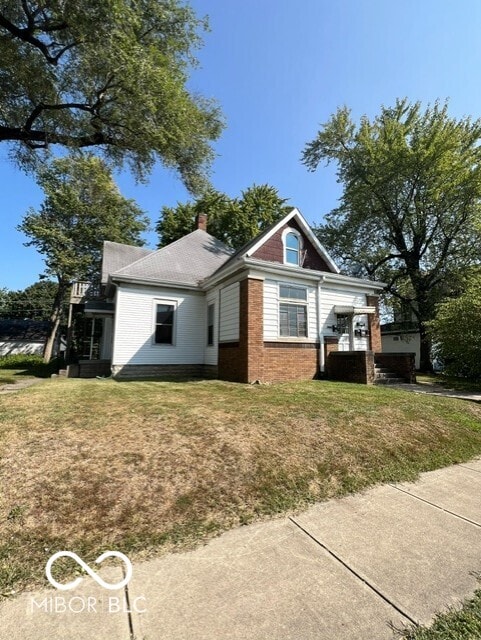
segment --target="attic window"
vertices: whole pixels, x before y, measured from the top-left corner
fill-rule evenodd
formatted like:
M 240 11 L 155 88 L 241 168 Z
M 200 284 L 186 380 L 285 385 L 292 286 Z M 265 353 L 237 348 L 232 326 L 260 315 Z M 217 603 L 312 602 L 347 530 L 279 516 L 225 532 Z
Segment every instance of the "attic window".
M 284 238 L 284 263 L 293 265 L 300 266 L 301 262 L 301 238 L 299 234 L 295 231 L 289 229 Z

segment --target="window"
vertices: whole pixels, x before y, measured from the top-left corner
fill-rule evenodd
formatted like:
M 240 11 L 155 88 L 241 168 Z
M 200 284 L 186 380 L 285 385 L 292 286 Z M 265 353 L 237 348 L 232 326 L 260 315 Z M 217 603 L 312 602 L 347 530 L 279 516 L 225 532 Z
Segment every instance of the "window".
M 279 297 L 289 299 L 307 301 L 307 291 L 305 287 L 302 287 L 285 284 L 279 284 Z
M 307 288 L 286 284 L 279 284 L 279 296 L 280 300 L 279 307 L 279 333 L 281 337 L 307 337 Z M 296 302 L 286 302 L 283 300 L 291 300 Z
M 300 260 L 301 250 L 301 240 L 299 235 L 293 231 L 289 231 L 285 236 L 284 240 L 285 250 L 285 263 L 299 266 L 301 262 Z
M 349 320 L 350 316 L 342 314 L 337 314 L 337 329 L 340 334 L 345 334 L 350 332 L 349 329 Z
M 207 310 L 207 346 L 214 346 L 214 330 L 215 304 L 209 304 Z
M 307 337 L 307 309 L 305 305 L 301 305 L 282 303 L 280 305 L 280 337 Z
M 175 305 L 162 303 L 156 305 L 155 332 L 155 344 L 163 344 L 174 345 L 174 323 Z

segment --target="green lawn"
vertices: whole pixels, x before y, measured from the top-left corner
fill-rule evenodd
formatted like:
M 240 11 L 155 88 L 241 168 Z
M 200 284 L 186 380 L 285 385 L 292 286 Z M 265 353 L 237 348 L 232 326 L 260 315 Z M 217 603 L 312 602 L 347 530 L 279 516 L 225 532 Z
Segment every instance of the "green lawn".
M 245 385 L 214 381 L 180 382 L 86 380 L 57 378 L 0 399 L 0 593 L 6 595 L 42 582 L 46 559 L 61 548 L 75 551 L 88 563 L 106 549 L 118 549 L 135 558 L 174 549 L 188 548 L 226 529 L 259 519 L 300 509 L 313 502 L 358 491 L 376 483 L 414 479 L 420 472 L 467 460 L 481 453 L 481 405 L 447 398 L 419 395 L 387 388 L 318 381 L 272 385 Z

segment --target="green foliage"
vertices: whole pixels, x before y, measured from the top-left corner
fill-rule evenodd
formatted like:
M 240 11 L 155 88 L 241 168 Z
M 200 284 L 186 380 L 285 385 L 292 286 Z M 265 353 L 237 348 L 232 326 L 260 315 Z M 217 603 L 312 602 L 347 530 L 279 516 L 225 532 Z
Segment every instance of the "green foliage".
M 445 301 L 437 306 L 435 319 L 431 321 L 429 325 L 431 330 L 435 353 L 445 365 L 445 372 L 449 375 L 462 376 L 474 380 L 481 380 L 481 275 L 472 276 L 463 294 L 456 298 Z
M 226 245 L 237 249 L 252 239 L 267 227 L 281 218 L 291 208 L 286 205 L 287 200 L 280 197 L 277 190 L 273 187 L 268 185 L 254 185 L 240 193 L 241 197 L 232 199 L 222 193 L 211 190 L 195 201 L 187 203 L 180 203 L 175 207 L 164 207 L 161 212 L 161 217 L 156 226 L 156 230 L 160 238 L 159 246 L 165 246 L 194 230 L 196 216 L 202 213 L 207 215 L 208 221 L 207 229 L 210 234 L 223 241 Z
M 102 150 L 106 158 L 118 165 L 127 160 L 139 178 L 145 176 L 157 159 L 177 170 L 190 192 L 200 192 L 205 187 L 208 167 L 213 157 L 210 141 L 219 137 L 223 124 L 216 103 L 187 91 L 186 84 L 190 71 L 197 64 L 192 52 L 202 44 L 199 32 L 207 28 L 207 20 L 197 18 L 193 10 L 181 0 L 142 0 L 136 3 L 125 0 L 78 0 L 74 2 L 30 0 L 26 2 L 1 3 L 0 15 L 0 140 L 13 142 L 16 159 L 26 166 L 36 160 L 34 150 L 58 144 L 73 148 L 95 147 Z
M 382 107 L 379 115 L 372 120 L 364 116 L 358 125 L 352 122 L 348 108 L 339 109 L 304 150 L 303 161 L 313 172 L 321 161 L 336 162 L 338 179 L 343 185 L 343 194 L 339 206 L 326 216 L 326 222 L 317 229 L 318 236 L 343 266 L 356 275 L 365 275 L 387 282 L 387 292 L 409 305 L 419 322 L 423 344 L 424 361 L 428 358 L 429 346 L 424 338 L 426 321 L 433 317 L 435 303 L 459 290 L 459 275 L 465 267 L 477 263 L 481 257 L 479 225 L 481 217 L 480 201 L 481 197 L 481 121 L 468 118 L 456 120 L 448 116 L 447 105 L 435 104 L 422 111 L 419 103 L 410 104 L 407 100 L 398 100 L 394 107 Z
M 49 320 L 57 289 L 57 284 L 50 280 L 41 280 L 21 290 L 14 291 L 0 290 L 0 317 L 5 318 L 27 318 L 31 320 L 45 321 Z
M 17 354 L 15 355 L 0 356 L 0 370 L 15 370 L 15 377 L 13 381 L 18 380 L 18 375 L 25 375 L 46 378 L 50 377 L 53 373 L 57 373 L 61 366 L 64 366 L 64 362 L 59 359 L 53 359 L 48 363 L 44 363 L 42 356 L 34 355 Z
M 75 280 L 90 280 L 98 276 L 104 239 L 141 245 L 140 233 L 147 228 L 147 220 L 134 201 L 126 199 L 119 192 L 105 163 L 95 156 L 80 154 L 54 160 L 51 164 L 39 172 L 38 181 L 45 193 L 45 200 L 38 211 L 30 209 L 18 228 L 30 238 L 26 245 L 33 245 L 45 258 L 47 275 L 55 277 L 60 282 L 68 284 Z

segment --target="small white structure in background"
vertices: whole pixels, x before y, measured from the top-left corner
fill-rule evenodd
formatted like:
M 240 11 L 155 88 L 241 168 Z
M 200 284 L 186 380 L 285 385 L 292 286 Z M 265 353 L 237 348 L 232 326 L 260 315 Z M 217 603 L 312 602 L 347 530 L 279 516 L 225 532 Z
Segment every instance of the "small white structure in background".
M 417 370 L 420 368 L 420 334 L 418 329 L 413 321 L 405 321 L 401 322 L 394 322 L 381 324 L 381 335 L 382 349 L 383 353 L 415 353 L 415 366 Z
M 49 330 L 49 323 L 47 322 L 24 319 L 0 319 L 0 356 L 15 355 L 42 355 Z

